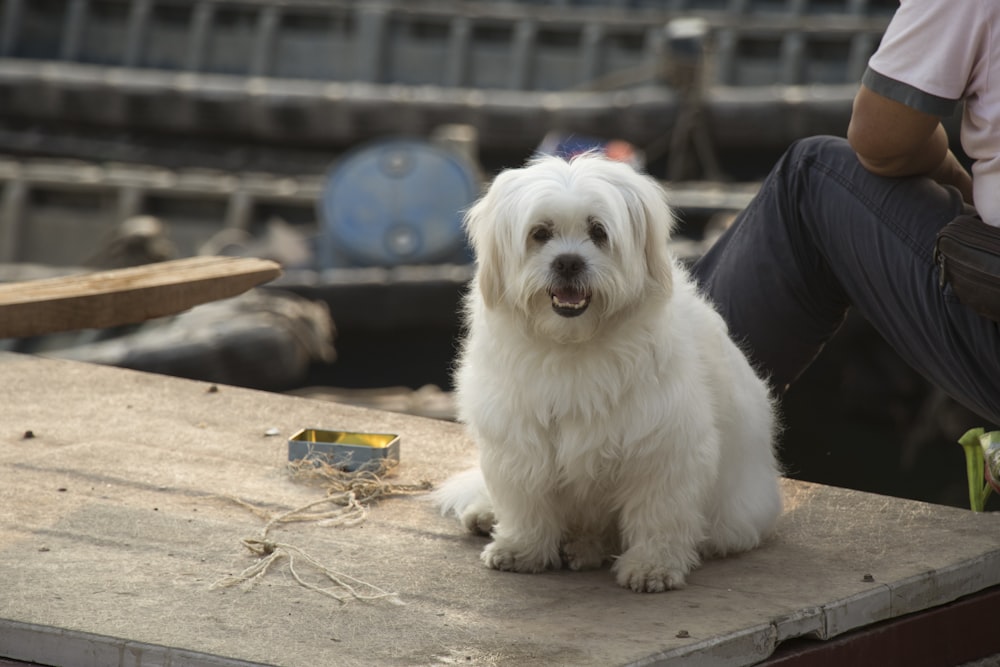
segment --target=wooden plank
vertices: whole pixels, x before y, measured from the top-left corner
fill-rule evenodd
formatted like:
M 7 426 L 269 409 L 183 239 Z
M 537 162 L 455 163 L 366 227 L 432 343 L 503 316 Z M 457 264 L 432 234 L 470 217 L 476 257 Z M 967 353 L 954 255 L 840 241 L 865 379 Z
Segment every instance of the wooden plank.
M 297 582 L 289 569 L 291 552 L 279 558 L 250 591 L 211 585 L 261 561 L 241 541 L 259 538 L 267 520 L 232 500 L 239 499 L 276 517 L 327 497 L 325 486 L 298 481 L 287 469 L 288 438 L 302 427 L 398 434 L 402 440 L 400 465 L 389 480 L 392 484 L 437 483 L 475 460 L 474 446 L 460 424 L 239 388 L 95 365 L 0 352 L 0 656 L 50 665 L 171 665 L 175 667 L 474 665 L 517 667 L 644 665 L 687 667 L 755 665 L 768 658 L 779 642 L 799 637 L 831 638 L 1000 586 L 1000 512 L 983 513 L 785 480 L 786 509 L 774 536 L 757 550 L 727 558 L 706 560 L 689 578 L 687 589 L 642 596 L 618 587 L 608 568 L 520 575 L 489 570 L 478 559 L 487 539 L 466 535 L 453 517 L 442 517 L 425 496 L 386 497 L 371 505 L 362 525 L 336 527 L 312 521 L 274 524 L 268 539 L 300 549 L 322 566 L 397 594 L 402 606 L 387 599 L 339 602 Z M 936 664 L 952 664 L 996 647 L 996 596 L 980 606 L 945 611 L 917 631 L 943 643 L 967 642 L 964 633 L 988 634 L 975 652 L 948 652 Z M 914 653 L 892 642 L 911 640 L 881 633 L 872 654 L 846 654 L 835 665 L 908 665 Z M 296 572 L 310 585 L 342 594 L 345 590 L 297 555 Z M 968 623 L 950 613 L 962 609 L 984 622 Z
M 135 323 L 184 311 L 196 305 L 238 295 L 257 285 L 273 280 L 282 273 L 277 262 L 262 259 L 208 256 L 188 258 L 122 269 L 0 285 L 0 338 L 16 338 L 77 329 L 102 328 Z

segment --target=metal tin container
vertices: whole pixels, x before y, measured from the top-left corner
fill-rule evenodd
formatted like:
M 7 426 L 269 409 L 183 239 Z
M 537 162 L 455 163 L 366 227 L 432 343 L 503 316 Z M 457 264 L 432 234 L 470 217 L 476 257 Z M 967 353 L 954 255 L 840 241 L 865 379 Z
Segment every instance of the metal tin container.
M 338 431 L 308 428 L 295 433 L 288 440 L 288 457 L 290 461 L 305 459 L 316 460 L 347 471 L 354 471 L 362 468 L 370 463 L 377 464 L 382 459 L 390 459 L 398 462 L 400 454 L 400 439 L 398 435 L 390 434 Z

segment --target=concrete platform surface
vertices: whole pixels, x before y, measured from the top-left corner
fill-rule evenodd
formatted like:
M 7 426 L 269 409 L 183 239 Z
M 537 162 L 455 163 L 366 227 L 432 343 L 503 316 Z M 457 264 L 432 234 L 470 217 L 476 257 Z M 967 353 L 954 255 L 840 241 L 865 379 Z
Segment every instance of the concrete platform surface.
M 269 538 L 302 551 L 323 566 L 397 594 L 394 599 L 337 601 L 298 583 L 282 558 L 251 588 L 212 588 L 212 584 L 257 562 L 240 540 L 259 535 L 265 520 L 229 499 L 234 497 L 275 514 L 324 497 L 324 488 L 293 480 L 286 466 L 286 438 L 303 427 L 399 433 L 403 456 L 393 483 L 438 482 L 474 459 L 471 444 L 456 424 L 253 391 L 64 361 L 0 353 L 0 657 L 74 666 L 316 665 L 747 665 L 764 659 L 785 639 L 800 636 L 828 638 L 1000 584 L 1000 514 L 976 515 L 966 511 L 790 481 L 786 483 L 787 509 L 776 536 L 758 551 L 707 563 L 691 575 L 687 589 L 656 595 L 635 594 L 616 586 L 608 570 L 520 575 L 487 570 L 477 559 L 485 540 L 468 536 L 418 495 L 386 499 L 371 507 L 366 522 L 348 527 L 307 522 L 276 525 Z M 333 590 L 334 585 L 300 555 L 294 568 L 305 583 Z

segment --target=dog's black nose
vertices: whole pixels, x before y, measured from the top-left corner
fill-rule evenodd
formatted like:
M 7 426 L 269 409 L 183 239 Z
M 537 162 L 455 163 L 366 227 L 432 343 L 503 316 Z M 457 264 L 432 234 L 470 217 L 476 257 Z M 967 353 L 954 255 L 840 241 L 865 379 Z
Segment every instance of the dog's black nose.
M 575 254 L 562 254 L 553 259 L 552 268 L 555 273 L 562 278 L 567 279 L 572 279 L 578 276 L 582 272 L 585 267 L 586 263 L 582 256 Z

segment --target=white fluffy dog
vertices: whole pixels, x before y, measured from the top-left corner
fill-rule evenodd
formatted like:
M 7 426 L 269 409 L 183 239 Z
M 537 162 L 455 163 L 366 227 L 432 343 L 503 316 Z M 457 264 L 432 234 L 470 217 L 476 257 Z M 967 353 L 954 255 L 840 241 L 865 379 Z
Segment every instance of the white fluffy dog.
M 726 326 L 669 253 L 668 240 L 674 220 L 661 186 L 623 164 L 590 154 L 570 161 L 541 157 L 524 168 L 504 171 L 466 217 L 467 230 L 479 264 L 466 304 L 467 331 L 456 379 L 459 418 L 467 424 L 479 447 L 480 467 L 450 478 L 436 494 L 444 512 L 456 514 L 469 530 L 493 534 L 481 557 L 490 568 L 534 573 L 564 563 L 574 570 L 598 567 L 611 558 L 618 583 L 635 591 L 656 592 L 680 587 L 703 555 L 722 555 L 754 548 L 767 535 L 781 512 L 779 473 L 772 446 L 775 424 L 768 389 L 727 334 Z

